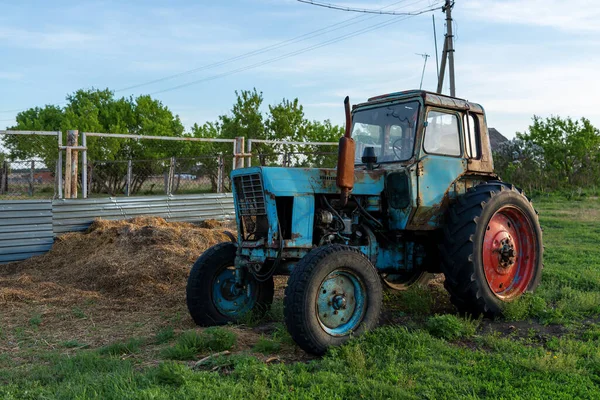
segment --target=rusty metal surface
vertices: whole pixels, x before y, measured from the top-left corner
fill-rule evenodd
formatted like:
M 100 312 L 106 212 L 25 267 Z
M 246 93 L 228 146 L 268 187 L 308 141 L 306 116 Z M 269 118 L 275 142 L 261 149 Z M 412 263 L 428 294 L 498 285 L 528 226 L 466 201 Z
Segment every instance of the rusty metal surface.
M 426 105 L 451 108 L 459 110 L 469 110 L 474 113 L 483 114 L 483 108 L 479 104 L 469 102 L 463 99 L 448 96 L 441 94 L 419 90 L 408 90 L 406 91 L 396 92 L 369 98 L 367 102 L 358 104 L 353 107 L 353 110 L 364 106 L 388 101 L 421 97 Z
M 341 137 L 340 142 L 338 156 L 337 185 L 340 189 L 342 194 L 342 202 L 345 203 L 348 197 L 348 193 L 353 189 L 355 176 L 354 171 L 355 143 L 353 139 L 349 137 Z
M 19 200 L 17 201 L 1 201 L 0 206 L 0 263 L 4 263 L 26 259 L 34 256 L 43 254 L 51 248 L 54 240 L 52 226 L 52 202 L 48 200 Z

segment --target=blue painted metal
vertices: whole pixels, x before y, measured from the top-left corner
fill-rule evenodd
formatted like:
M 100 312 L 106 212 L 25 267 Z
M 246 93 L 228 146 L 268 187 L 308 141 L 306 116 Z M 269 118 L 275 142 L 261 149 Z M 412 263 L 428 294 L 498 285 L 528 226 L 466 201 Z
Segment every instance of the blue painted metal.
M 418 230 L 436 229 L 440 227 L 440 222 L 443 212 L 443 202 L 450 200 L 448 195 L 453 183 L 466 171 L 467 163 L 465 159 L 459 157 L 455 157 L 435 155 L 426 155 L 420 160 L 418 169 L 422 172 L 417 172 L 418 192 L 416 201 L 418 205 L 411 219 L 410 224 L 406 226 L 411 229 Z
M 257 291 L 255 280 L 246 280 L 244 289 L 241 289 L 236 286 L 236 278 L 237 270 L 230 268 L 224 268 L 214 279 L 212 293 L 213 302 L 220 313 L 224 315 L 236 318 L 242 316 L 251 310 L 254 306 L 256 302 L 256 297 Z
M 317 298 L 317 316 L 320 324 L 324 331 L 333 336 L 344 336 L 349 334 L 356 330 L 362 321 L 366 310 L 366 299 L 367 295 L 364 285 L 358 276 L 352 272 L 344 270 L 336 270 L 329 274 L 320 285 Z
M 231 173 L 232 178 L 242 175 L 254 174 L 261 174 L 263 178 L 264 189 L 267 196 L 289 196 L 323 194 L 335 194 L 340 192 L 336 185 L 336 169 L 330 169 L 287 168 L 281 167 L 251 167 L 242 169 L 235 170 Z M 355 174 L 355 184 L 351 194 L 356 195 L 380 195 L 384 188 L 384 171 L 380 170 L 369 171 L 365 170 L 357 170 Z
M 301 248 L 312 248 L 313 227 L 315 211 L 315 199 L 314 195 L 298 195 L 294 197 L 294 205 L 292 217 L 292 224 L 291 235 L 292 239 L 285 240 L 284 245 L 286 247 Z

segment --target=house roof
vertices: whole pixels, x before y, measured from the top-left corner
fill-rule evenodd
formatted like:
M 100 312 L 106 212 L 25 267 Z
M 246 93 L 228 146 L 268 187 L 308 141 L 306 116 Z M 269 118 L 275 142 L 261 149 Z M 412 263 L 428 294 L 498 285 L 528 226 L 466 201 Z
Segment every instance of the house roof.
M 506 137 L 501 134 L 497 129 L 493 128 L 488 128 L 490 143 L 492 151 L 496 151 L 502 143 L 510 141 L 506 138 Z

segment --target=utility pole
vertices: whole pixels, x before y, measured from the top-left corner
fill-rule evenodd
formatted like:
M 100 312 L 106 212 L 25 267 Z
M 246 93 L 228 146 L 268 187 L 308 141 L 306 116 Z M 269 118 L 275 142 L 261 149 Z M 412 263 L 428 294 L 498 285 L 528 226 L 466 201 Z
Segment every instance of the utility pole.
M 446 66 L 447 61 L 449 65 L 450 93 L 451 96 L 455 97 L 456 93 L 455 82 L 454 53 L 454 40 L 452 23 L 453 23 L 451 12 L 455 2 L 451 0 L 446 0 L 443 8 L 442 9 L 446 16 L 446 32 L 444 44 L 437 90 L 438 93 L 442 93 L 444 79 Z
M 422 73 L 419 90 L 421 90 L 423 82 L 425 70 L 427 62 L 427 60 L 430 56 L 429 54 L 423 53 L 425 54 L 415 53 L 418 55 L 422 56 L 424 59 L 424 64 L 423 68 Z

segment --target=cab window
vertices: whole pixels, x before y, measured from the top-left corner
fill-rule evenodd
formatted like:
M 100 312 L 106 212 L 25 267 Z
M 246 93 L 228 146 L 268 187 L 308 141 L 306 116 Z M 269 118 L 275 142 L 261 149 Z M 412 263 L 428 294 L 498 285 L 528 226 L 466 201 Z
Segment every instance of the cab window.
M 456 114 L 452 114 L 438 111 L 429 111 L 427 118 L 427 124 L 425 132 L 424 145 L 425 153 L 442 155 L 457 156 L 461 155 L 458 119 Z
M 474 115 L 469 113 L 464 116 L 464 120 L 463 122 L 465 134 L 465 146 L 467 157 L 473 159 L 479 159 L 481 155 L 477 120 Z

